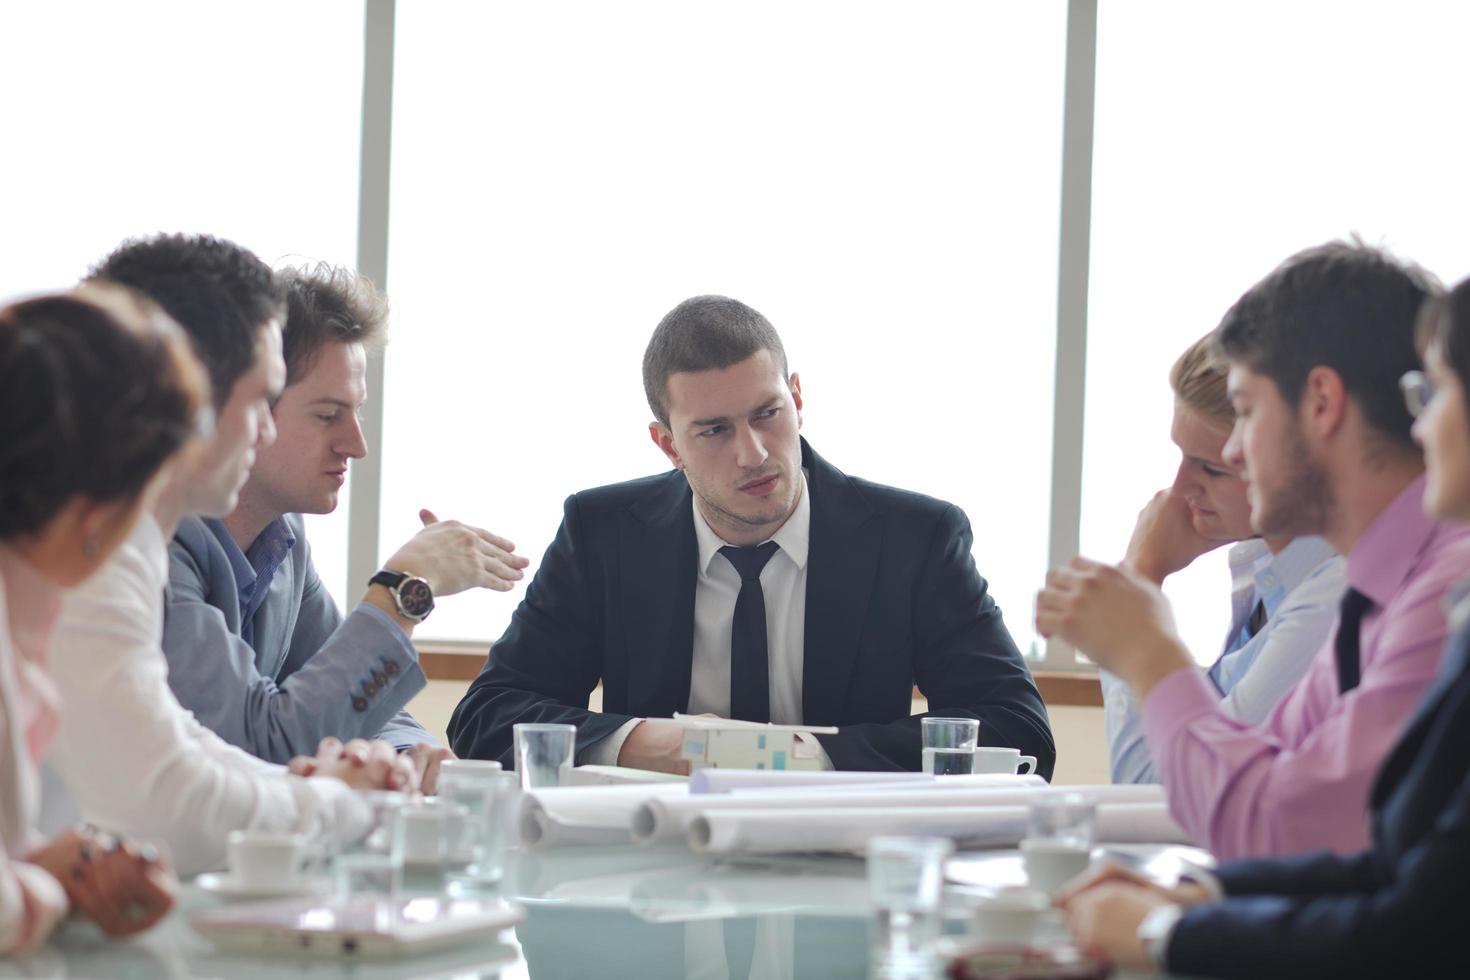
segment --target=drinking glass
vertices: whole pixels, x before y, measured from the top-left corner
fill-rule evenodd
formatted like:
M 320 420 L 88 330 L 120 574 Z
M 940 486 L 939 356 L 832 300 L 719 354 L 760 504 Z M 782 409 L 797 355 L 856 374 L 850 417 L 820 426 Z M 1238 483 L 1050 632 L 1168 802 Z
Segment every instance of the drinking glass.
M 1030 806 L 1028 838 L 1070 844 L 1090 849 L 1095 842 L 1096 826 L 1096 805 L 1083 794 L 1072 792 L 1039 793 Z
M 1039 794 L 1030 807 L 1028 837 L 1021 842 L 1022 859 L 1031 887 L 1053 895 L 1089 868 L 1096 826 L 1096 805 L 1084 796 L 1071 792 Z
M 975 753 L 978 739 L 979 721 L 971 718 L 941 718 L 929 717 L 921 719 L 922 745 L 922 771 L 935 775 L 970 774 L 973 770 Z
M 454 850 L 455 862 L 465 866 L 450 873 L 450 881 L 461 890 L 476 890 L 498 883 L 504 875 L 507 844 L 511 824 L 517 814 L 520 792 L 513 774 L 488 770 L 466 771 L 460 768 L 449 768 L 447 763 L 439 784 L 439 798 L 464 806 L 468 814 L 463 833 Z
M 522 789 L 562 785 L 564 773 L 573 766 L 576 727 L 569 724 L 520 723 L 513 726 L 514 751 L 519 783 Z
M 877 913 L 879 944 L 886 948 L 898 945 L 918 947 L 937 936 L 940 923 L 939 904 L 942 887 L 944 862 L 955 851 L 953 842 L 943 837 L 874 837 L 867 845 L 867 871 L 870 899 Z

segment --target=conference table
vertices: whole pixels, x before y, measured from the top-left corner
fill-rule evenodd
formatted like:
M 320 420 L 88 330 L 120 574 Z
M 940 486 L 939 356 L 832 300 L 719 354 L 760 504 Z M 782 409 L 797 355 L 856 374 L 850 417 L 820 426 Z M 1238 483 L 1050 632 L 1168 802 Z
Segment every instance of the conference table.
M 153 931 L 128 941 L 111 941 L 86 924 L 65 925 L 40 952 L 25 960 L 0 959 L 0 977 L 148 977 L 291 978 L 373 980 L 392 977 L 439 978 L 499 977 L 503 980 L 615 977 L 660 978 L 894 978 L 943 976 L 942 968 L 881 950 L 861 858 L 837 856 L 792 856 L 712 859 L 695 855 L 687 847 L 553 847 L 513 852 L 501 893 L 524 910 L 526 920 L 498 937 L 437 953 L 378 962 L 231 954 L 219 951 L 189 927 L 189 915 L 222 902 L 190 882 L 184 885 L 177 908 Z M 945 936 L 962 937 L 967 931 L 974 899 L 984 888 L 1024 883 L 1019 854 L 1012 849 L 959 854 L 949 865 L 943 924 Z M 1190 849 L 1144 845 L 1130 849 L 1129 857 L 1164 875 Z M 1060 920 L 1049 913 L 1036 940 L 1060 940 L 1064 935 Z M 409 877 L 404 888 L 431 893 L 437 880 Z

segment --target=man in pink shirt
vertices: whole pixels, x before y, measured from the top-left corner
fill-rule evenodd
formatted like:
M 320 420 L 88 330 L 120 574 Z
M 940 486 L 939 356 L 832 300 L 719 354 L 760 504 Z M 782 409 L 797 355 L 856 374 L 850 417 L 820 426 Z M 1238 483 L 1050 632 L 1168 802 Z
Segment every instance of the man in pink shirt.
M 1367 799 L 1372 779 L 1438 666 L 1448 629 L 1441 599 L 1450 583 L 1470 572 L 1470 531 L 1433 521 L 1422 513 L 1423 468 L 1396 380 L 1418 364 L 1412 331 L 1420 304 L 1439 287 L 1423 271 L 1366 246 L 1335 243 L 1294 255 L 1244 295 L 1227 313 L 1216 334 L 1216 349 L 1229 366 L 1229 389 L 1238 417 L 1224 457 L 1247 480 L 1253 529 L 1266 536 L 1321 534 L 1347 560 L 1347 584 L 1337 628 L 1306 674 L 1262 725 L 1252 727 L 1231 718 L 1178 637 L 1163 593 L 1132 569 L 1080 559 L 1050 573 L 1036 604 L 1040 633 L 1060 636 L 1130 684 L 1143 704 L 1145 732 L 1176 819 L 1221 859 L 1287 854 L 1324 848 L 1347 853 L 1368 845 Z

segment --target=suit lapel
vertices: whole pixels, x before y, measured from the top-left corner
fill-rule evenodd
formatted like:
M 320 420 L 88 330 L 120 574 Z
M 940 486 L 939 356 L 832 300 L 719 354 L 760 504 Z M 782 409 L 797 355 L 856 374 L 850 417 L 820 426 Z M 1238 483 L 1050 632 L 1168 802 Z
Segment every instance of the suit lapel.
M 682 472 L 673 471 L 648 494 L 624 512 L 620 561 L 627 662 L 629 713 L 659 716 L 687 710 L 693 643 L 693 617 L 697 564 L 697 546 L 692 521 L 692 496 Z
M 871 526 L 876 514 L 845 475 L 824 461 L 802 439 L 803 463 L 808 473 L 808 490 L 811 494 L 811 521 L 805 611 L 802 693 L 803 721 L 807 724 L 837 724 L 841 717 L 875 581 L 882 544 L 881 527 Z

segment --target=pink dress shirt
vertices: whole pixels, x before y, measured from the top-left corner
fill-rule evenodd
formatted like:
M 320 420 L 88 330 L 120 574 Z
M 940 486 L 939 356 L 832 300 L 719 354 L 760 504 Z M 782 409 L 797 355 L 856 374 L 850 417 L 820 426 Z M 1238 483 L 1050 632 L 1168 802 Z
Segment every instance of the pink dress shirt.
M 13 856 L 28 853 L 37 843 L 33 830 L 39 799 L 38 761 L 57 731 L 56 694 L 43 668 L 50 630 L 60 606 L 60 594 L 39 579 L 20 555 L 0 544 L 0 956 L 29 950 L 40 944 L 69 909 L 62 885 L 43 869 Z
M 1251 726 L 1226 716 L 1214 689 L 1198 669 L 1180 669 L 1157 684 L 1143 704 L 1145 731 L 1176 821 L 1222 860 L 1291 854 L 1326 848 L 1344 854 L 1369 845 L 1368 795 L 1379 768 L 1439 665 L 1448 633 L 1443 598 L 1449 585 L 1470 572 L 1470 529 L 1436 522 L 1422 513 L 1423 476 L 1402 492 L 1367 529 L 1348 555 L 1346 581 L 1373 601 L 1361 625 L 1361 684 L 1346 694 L 1340 694 L 1334 649 L 1335 629 L 1303 677 L 1262 725 Z

